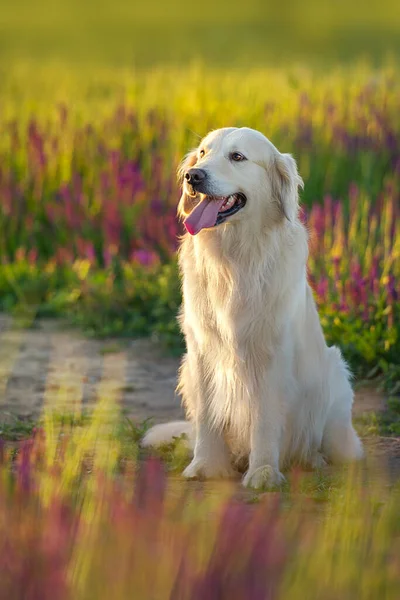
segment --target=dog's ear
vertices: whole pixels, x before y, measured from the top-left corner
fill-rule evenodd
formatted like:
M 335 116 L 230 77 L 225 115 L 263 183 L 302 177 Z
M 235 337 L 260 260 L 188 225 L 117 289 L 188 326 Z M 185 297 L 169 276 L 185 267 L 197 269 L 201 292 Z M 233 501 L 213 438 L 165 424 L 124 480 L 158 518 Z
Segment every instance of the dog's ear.
M 298 172 L 295 159 L 289 154 L 284 154 L 278 153 L 274 158 L 272 180 L 272 187 L 273 195 L 280 207 L 284 216 L 291 222 L 295 220 L 298 209 L 298 188 L 304 186 L 303 181 Z
M 188 169 L 196 164 L 197 160 L 197 148 L 189 152 L 183 159 L 180 164 L 177 170 L 177 176 L 179 185 L 182 186 L 185 173 Z M 183 191 L 178 205 L 177 211 L 180 218 L 185 218 L 190 212 L 193 207 L 193 199 L 188 196 L 185 191 Z

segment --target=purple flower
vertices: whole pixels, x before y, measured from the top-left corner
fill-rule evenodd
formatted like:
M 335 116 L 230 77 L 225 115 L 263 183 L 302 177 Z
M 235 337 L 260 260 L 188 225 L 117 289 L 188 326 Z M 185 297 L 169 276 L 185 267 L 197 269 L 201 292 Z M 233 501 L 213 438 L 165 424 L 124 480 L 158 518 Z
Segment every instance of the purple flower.
M 134 250 L 131 254 L 131 260 L 140 264 L 144 266 L 153 266 L 159 262 L 159 256 L 153 251 L 143 249 Z

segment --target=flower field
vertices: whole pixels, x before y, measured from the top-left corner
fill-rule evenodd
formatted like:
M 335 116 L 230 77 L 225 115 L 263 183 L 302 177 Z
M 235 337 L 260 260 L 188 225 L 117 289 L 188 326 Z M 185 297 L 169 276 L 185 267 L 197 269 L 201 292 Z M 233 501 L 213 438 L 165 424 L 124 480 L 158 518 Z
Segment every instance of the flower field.
M 74 427 L 46 416 L 43 427 L 34 431 L 33 437 L 20 445 L 18 452 L 0 442 L 0 598 L 53 599 L 124 598 L 163 599 L 225 598 L 258 600 L 307 597 L 311 600 L 326 598 L 397 599 L 400 582 L 398 504 L 400 493 L 399 484 L 389 486 L 384 475 L 367 486 L 363 472 L 354 472 L 307 476 L 293 472 L 282 494 L 239 494 L 234 484 L 183 484 L 173 473 L 167 478 L 166 463 L 154 457 L 138 463 L 139 454 L 133 435 L 120 427 L 108 401 L 99 404 L 90 420 L 75 418 Z M 175 460 L 185 461 L 187 456 L 175 447 Z
M 28 321 L 36 315 L 63 315 L 95 335 L 158 335 L 177 353 L 183 348 L 174 318 L 181 299 L 174 255 L 180 230 L 174 214 L 179 194 L 174 173 L 181 158 L 209 129 L 227 125 L 245 125 L 262 130 L 282 151 L 291 151 L 296 158 L 306 186 L 302 195 L 303 215 L 310 232 L 311 251 L 309 271 L 329 343 L 339 343 L 357 376 L 383 375 L 388 388 L 397 391 L 399 378 L 400 209 L 399 192 L 400 168 L 400 144 L 398 68 L 392 65 L 377 72 L 362 64 L 323 75 L 302 69 L 264 69 L 220 71 L 199 66 L 159 69 L 147 72 L 64 70 L 61 81 L 56 67 L 36 67 L 34 78 L 28 65 L 18 67 L 1 82 L 2 108 L 0 123 L 0 307 Z
M 358 379 L 377 377 L 394 396 L 400 390 L 400 68 L 391 64 L 377 71 L 364 64 L 319 73 L 300 68 L 211 69 L 200 65 L 140 71 L 59 67 L 21 62 L 0 79 L 0 310 L 12 313 L 14 323 L 26 327 L 38 316 L 61 316 L 95 336 L 155 336 L 176 354 L 183 349 L 175 318 L 181 300 L 175 255 L 180 227 L 174 216 L 179 195 L 174 171 L 183 155 L 210 129 L 228 125 L 256 127 L 268 136 L 280 150 L 294 154 L 306 185 L 302 195 L 302 216 L 310 234 L 309 274 L 328 342 L 339 344 Z M 257 494 L 238 490 L 236 483 L 183 483 L 177 475 L 189 457 L 180 439 L 155 457 L 144 455 L 138 445 L 143 429 L 122 418 L 114 381 L 102 381 L 98 400 L 91 414 L 55 415 L 48 405 L 37 428 L 22 421 L 24 441 L 16 441 L 8 425 L 0 425 L 0 600 L 136 598 L 142 600 L 250 599 L 397 599 L 400 582 L 399 484 L 387 479 L 381 465 L 346 471 L 288 474 L 288 483 L 281 493 Z M 386 418 L 399 419 L 399 402 L 393 396 Z M 386 432 L 398 432 L 385 422 Z

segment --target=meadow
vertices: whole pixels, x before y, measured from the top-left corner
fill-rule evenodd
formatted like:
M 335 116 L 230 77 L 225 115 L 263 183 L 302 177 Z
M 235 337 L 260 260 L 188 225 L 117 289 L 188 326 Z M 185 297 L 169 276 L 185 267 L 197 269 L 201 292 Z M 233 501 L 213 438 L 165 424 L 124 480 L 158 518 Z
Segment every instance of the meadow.
M 323 75 L 303 68 L 237 70 L 224 71 L 195 64 L 187 69 L 169 67 L 134 73 L 127 70 L 62 70 L 62 80 L 56 67 L 35 67 L 34 76 L 26 64 L 1 81 L 2 103 L 0 158 L 0 256 L 0 307 L 25 321 L 41 315 L 62 315 L 94 335 L 157 336 L 174 352 L 183 351 L 175 317 L 181 299 L 175 257 L 180 226 L 174 215 L 179 195 L 175 172 L 181 158 L 209 130 L 226 124 L 259 128 L 283 151 L 291 151 L 296 158 L 306 186 L 302 195 L 303 216 L 310 233 L 309 276 L 314 288 L 328 342 L 339 344 L 357 377 L 382 375 L 388 390 L 398 391 L 400 346 L 399 327 L 400 222 L 399 217 L 400 134 L 398 118 L 398 68 L 392 65 L 378 71 L 362 64 Z
M 3 70 L 0 87 L 0 309 L 12 314 L 15 326 L 30 327 L 37 317 L 62 317 L 92 336 L 153 337 L 165 346 L 165 352 L 181 353 L 184 349 L 175 318 L 181 299 L 175 254 L 180 227 L 174 216 L 179 195 L 175 172 L 181 158 L 210 129 L 228 125 L 257 127 L 282 150 L 294 154 L 306 186 L 301 195 L 302 215 L 310 234 L 309 274 L 328 342 L 340 345 L 358 381 L 369 378 L 393 396 L 383 429 L 386 436 L 399 433 L 400 347 L 400 176 L 399 67 L 394 62 L 377 69 L 363 62 L 317 72 L 303 67 L 212 68 L 201 63 L 150 69 L 70 67 L 26 61 Z M 178 475 L 188 458 L 182 439 L 149 458 L 138 448 L 144 427 L 124 418 L 106 380 L 92 414 L 57 415 L 48 410 L 36 425 L 21 422 L 18 430 L 0 423 L 0 598 L 136 598 L 144 599 L 249 598 L 372 599 L 397 599 L 400 581 L 399 546 L 399 485 L 375 467 L 304 474 L 289 472 L 287 486 L 279 493 L 260 494 L 239 492 L 237 484 L 183 484 Z

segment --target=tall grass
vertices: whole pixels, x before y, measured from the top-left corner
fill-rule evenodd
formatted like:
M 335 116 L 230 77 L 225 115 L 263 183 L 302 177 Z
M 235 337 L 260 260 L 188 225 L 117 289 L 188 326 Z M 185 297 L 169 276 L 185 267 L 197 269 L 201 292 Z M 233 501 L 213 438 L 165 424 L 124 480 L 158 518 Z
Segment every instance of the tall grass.
M 167 477 L 166 466 L 154 457 L 137 463 L 134 441 L 130 440 L 131 455 L 126 455 L 126 441 L 117 428 L 116 407 L 103 399 L 91 419 L 75 423 L 71 430 L 48 413 L 42 428 L 16 452 L 0 444 L 0 598 L 125 599 L 132 596 L 144 599 L 247 598 L 251 600 L 290 598 L 328 599 L 332 598 L 397 599 L 400 580 L 399 546 L 400 534 L 398 515 L 399 488 L 388 483 L 384 476 L 367 482 L 362 471 L 343 472 L 335 481 L 325 474 L 306 478 L 295 471 L 289 476 L 290 486 L 284 492 L 257 496 L 240 493 L 236 484 L 185 484 L 174 476 Z
M 174 173 L 179 160 L 209 129 L 227 125 L 245 125 L 262 130 L 280 149 L 294 153 L 306 185 L 301 199 L 306 206 L 321 202 L 328 194 L 348 207 L 349 189 L 353 183 L 374 203 L 384 194 L 397 199 L 400 162 L 400 130 L 397 117 L 398 101 L 397 69 L 376 74 L 363 67 L 316 79 L 310 71 L 282 72 L 270 69 L 222 73 L 199 67 L 187 70 L 168 69 L 140 75 L 124 72 L 74 75 L 74 71 L 64 73 L 67 81 L 58 89 L 57 71 L 45 68 L 30 75 L 24 70 L 2 81 L 1 157 L 1 254 L 11 261 L 22 248 L 42 260 L 63 252 L 68 258 L 89 256 L 103 264 L 110 252 L 128 259 L 135 250 L 150 247 L 167 256 L 174 249 L 177 230 L 174 212 L 178 194 Z

